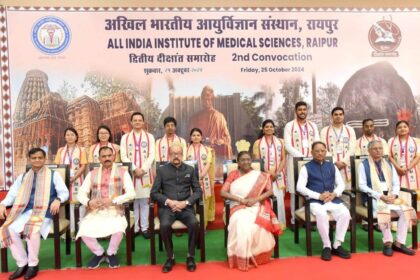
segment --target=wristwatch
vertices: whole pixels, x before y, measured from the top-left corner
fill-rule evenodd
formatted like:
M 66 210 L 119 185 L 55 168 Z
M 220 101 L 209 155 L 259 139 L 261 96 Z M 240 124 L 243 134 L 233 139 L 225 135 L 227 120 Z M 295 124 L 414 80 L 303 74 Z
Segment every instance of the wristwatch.
M 61 204 L 61 199 L 58 197 L 56 197 L 55 200 L 58 200 Z
M 185 200 L 185 203 L 188 207 L 190 204 L 188 200 Z

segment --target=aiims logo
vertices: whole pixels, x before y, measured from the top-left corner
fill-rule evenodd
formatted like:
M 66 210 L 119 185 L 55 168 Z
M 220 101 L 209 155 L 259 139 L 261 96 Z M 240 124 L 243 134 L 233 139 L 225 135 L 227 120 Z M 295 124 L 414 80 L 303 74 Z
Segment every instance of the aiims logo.
M 53 55 L 58 54 L 64 51 L 68 46 L 70 42 L 71 38 L 71 34 L 70 30 L 67 25 L 64 21 L 56 17 L 49 16 L 42 18 L 35 23 L 32 29 L 32 40 L 35 46 L 42 52 L 49 55 Z
M 401 42 L 402 37 L 401 32 L 398 26 L 393 22 L 391 16 L 389 20 L 381 20 L 373 24 L 369 31 L 368 37 L 370 44 L 375 51 L 371 53 L 373 57 L 394 57 L 400 55 L 396 50 L 399 46 Z

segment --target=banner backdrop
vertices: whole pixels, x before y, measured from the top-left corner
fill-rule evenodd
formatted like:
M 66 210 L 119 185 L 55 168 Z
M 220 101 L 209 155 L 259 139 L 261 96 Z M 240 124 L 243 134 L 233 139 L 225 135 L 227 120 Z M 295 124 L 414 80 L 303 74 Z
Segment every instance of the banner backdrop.
M 418 135 L 419 119 L 417 110 L 419 85 L 418 26 L 420 13 L 416 10 L 310 9 L 190 9 L 104 8 L 43 8 L 1 7 L 0 34 L 2 106 L 0 190 L 10 187 L 14 177 L 25 168 L 28 149 L 37 146 L 43 147 L 48 153 L 49 160 L 53 159 L 58 148 L 64 144 L 64 128 L 74 126 L 79 132 L 79 143 L 87 147 L 96 141 L 96 129 L 101 123 L 110 126 L 117 144 L 123 134 L 131 129 L 129 119 L 132 112 L 139 111 L 144 112 L 148 129 L 157 138 L 163 135 L 163 117 L 173 116 L 178 120 L 177 133 L 189 140 L 189 130 L 194 127 L 202 128 L 205 143 L 215 148 L 218 162 L 236 154 L 235 142 L 241 139 L 255 141 L 263 118 L 271 118 L 276 122 L 278 133 L 281 137 L 285 123 L 294 118 L 294 103 L 305 99 L 310 105 L 310 119 L 316 122 L 320 128 L 329 124 L 331 109 L 336 106 L 345 107 L 345 122 L 356 128 L 359 137 L 362 119 L 369 117 L 374 119 L 378 134 L 387 139 L 394 135 L 395 123 L 402 119 L 411 121 L 413 135 Z M 214 93 L 208 98 L 201 98 L 202 90 Z

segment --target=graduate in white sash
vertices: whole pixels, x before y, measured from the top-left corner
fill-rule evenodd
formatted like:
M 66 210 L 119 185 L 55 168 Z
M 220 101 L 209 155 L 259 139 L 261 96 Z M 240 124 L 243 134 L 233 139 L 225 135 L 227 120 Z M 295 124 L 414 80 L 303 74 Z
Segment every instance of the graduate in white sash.
M 356 149 L 355 154 L 356 156 L 363 155 L 368 155 L 368 143 L 374 140 L 382 142 L 384 155 L 388 155 L 389 153 L 388 145 L 385 139 L 384 139 L 380 137 L 374 133 L 374 123 L 373 119 L 367 118 L 362 121 L 362 129 L 363 135 L 359 138 L 357 139 L 356 144 Z
M 262 124 L 262 129 L 260 137 L 253 145 L 253 154 L 256 159 L 264 159 L 264 171 L 269 173 L 272 181 L 273 194 L 277 197 L 278 213 L 278 219 L 283 230 L 286 226 L 286 220 L 284 200 L 284 193 L 286 185 L 286 179 L 284 170 L 286 161 L 284 144 L 283 140 L 274 136 L 275 130 L 275 126 L 273 120 L 267 119 Z
M 332 119 L 332 125 L 325 127 L 321 130 L 321 141 L 326 144 L 328 152 L 332 156 L 334 164 L 336 165 L 340 172 L 345 182 L 346 189 L 351 189 L 351 183 L 350 156 L 355 155 L 356 143 L 356 137 L 355 132 L 353 128 L 349 126 L 344 124 L 344 109 L 340 107 L 334 107 L 331 113 Z
M 65 164 L 69 165 L 70 169 L 70 196 L 69 200 L 71 204 L 70 205 L 70 213 L 71 231 L 71 235 L 74 237 L 75 229 L 74 205 L 77 201 L 78 188 L 79 189 L 83 182 L 86 167 L 87 163 L 87 159 L 86 152 L 84 148 L 77 144 L 79 136 L 76 130 L 72 127 L 65 128 L 64 134 L 66 145 L 58 149 L 54 162 L 56 164 Z M 85 212 L 85 207 L 80 207 L 80 217 L 83 217 Z
M 319 140 L 319 132 L 315 123 L 307 119 L 308 110 L 307 109 L 307 103 L 303 101 L 300 101 L 295 104 L 295 109 L 296 119 L 287 123 L 284 129 L 284 137 L 285 147 L 287 154 L 287 188 L 290 194 L 291 223 L 294 224 L 295 208 L 295 188 L 293 164 L 293 157 L 311 157 L 311 148 L 313 143 Z
M 141 230 L 143 235 L 146 239 L 150 238 L 150 234 L 148 231 L 149 224 L 148 220 L 149 212 L 149 202 L 150 192 L 153 182 L 153 173 L 155 157 L 155 140 L 152 134 L 149 133 L 144 130 L 144 117 L 142 113 L 138 112 L 134 112 L 131 116 L 132 131 L 122 136 L 120 145 L 121 149 L 121 156 L 122 162 L 132 162 L 132 167 L 134 180 L 134 184 L 136 192 L 136 198 L 134 202 L 135 228 L 136 233 Z M 140 228 L 139 225 L 139 219 L 140 221 Z
M 206 228 L 208 222 L 213 222 L 215 219 L 215 197 L 214 193 L 215 171 L 215 164 L 216 160 L 215 155 L 215 151 L 211 148 L 202 144 L 202 131 L 198 128 L 193 128 L 190 133 L 191 142 L 187 150 L 187 160 L 196 160 L 198 164 L 199 172 L 199 181 L 202 191 L 204 199 L 204 223 Z
M 389 158 L 399 176 L 400 186 L 406 188 L 419 191 L 420 189 L 420 172 L 418 164 L 420 160 L 419 139 L 410 136 L 410 131 L 409 122 L 402 120 L 396 123 L 396 132 L 397 136 L 391 138 L 388 142 L 389 150 L 390 148 Z M 401 197 L 411 205 L 411 197 L 405 193 L 402 193 L 403 197 Z
M 176 135 L 176 131 L 177 123 L 176 119 L 172 117 L 166 117 L 164 120 L 165 135 L 163 137 L 156 140 L 156 149 L 155 156 L 156 162 L 166 162 L 170 160 L 170 147 L 174 142 L 178 142 L 182 145 L 183 149 L 183 153 L 184 157 L 183 160 L 185 160 L 186 155 L 186 151 L 187 145 L 185 139 Z
M 94 144 L 90 146 L 88 156 L 88 162 L 91 163 L 98 163 L 100 162 L 99 157 L 99 149 L 102 147 L 107 146 L 111 148 L 113 150 L 114 162 L 121 162 L 120 155 L 120 146 L 114 143 L 112 143 L 112 135 L 111 131 L 109 127 L 105 125 L 102 125 L 98 127 L 97 132 L 97 142 Z

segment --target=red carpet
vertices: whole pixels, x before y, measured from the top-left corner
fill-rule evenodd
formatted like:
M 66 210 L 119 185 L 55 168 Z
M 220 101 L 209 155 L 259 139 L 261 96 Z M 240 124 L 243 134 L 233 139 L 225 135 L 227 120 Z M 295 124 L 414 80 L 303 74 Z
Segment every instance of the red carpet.
M 354 254 L 351 260 L 345 260 L 334 257 L 331 262 L 325 262 L 316 257 L 307 257 L 291 258 L 276 260 L 261 266 L 257 269 L 253 268 L 247 272 L 242 272 L 235 269 L 228 269 L 226 262 L 211 262 L 203 264 L 198 264 L 197 272 L 191 273 L 186 270 L 183 262 L 175 266 L 173 271 L 168 274 L 161 273 L 161 266 L 144 266 L 124 267 L 116 269 L 103 268 L 94 270 L 80 269 L 56 270 L 41 271 L 36 279 L 58 279 L 62 280 L 85 279 L 113 279 L 131 279 L 137 275 L 144 279 L 166 279 L 183 280 L 193 276 L 196 279 L 274 279 L 319 279 L 325 280 L 330 279 L 339 280 L 362 279 L 380 279 L 382 280 L 413 277 L 413 279 L 417 279 L 420 272 L 420 251 L 417 256 L 411 257 L 396 253 L 391 257 L 386 257 L 379 252 L 375 253 L 368 253 Z M 1 274 L 0 278 L 5 279 L 10 274 Z

